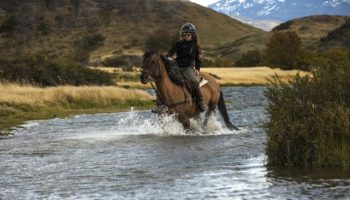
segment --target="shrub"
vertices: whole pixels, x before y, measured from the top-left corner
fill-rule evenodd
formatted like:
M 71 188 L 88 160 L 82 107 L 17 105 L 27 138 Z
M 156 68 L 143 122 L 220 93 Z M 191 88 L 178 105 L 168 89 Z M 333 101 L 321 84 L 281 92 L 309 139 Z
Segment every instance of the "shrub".
M 72 85 L 109 85 L 113 84 L 112 76 L 106 72 L 104 72 L 87 68 L 70 61 L 54 60 L 46 56 L 40 55 L 24 55 L 11 59 L 0 59 L 0 80 L 15 81 L 24 82 L 42 86 Z
M 37 27 L 37 30 L 43 35 L 48 35 L 50 32 L 50 26 L 48 22 L 42 21 L 42 23 L 41 21 Z
M 236 66 L 242 66 L 247 67 L 254 66 L 258 66 L 262 64 L 262 56 L 259 50 L 255 49 L 257 50 L 252 50 L 247 52 L 243 54 L 242 55 L 235 63 Z
M 102 65 L 106 67 L 119 67 L 123 69 L 125 71 L 134 71 L 134 67 L 140 66 L 142 62 L 142 58 L 140 56 L 134 55 L 122 55 L 118 56 L 113 56 L 106 59 L 102 62 Z
M 92 51 L 96 50 L 99 46 L 103 45 L 103 40 L 104 42 L 105 38 L 102 34 L 96 33 L 94 34 L 89 34 L 84 36 L 80 38 L 75 41 L 76 50 L 75 55 L 76 61 L 77 61 L 82 64 L 87 64 L 89 60 L 89 56 Z
M 9 17 L 7 20 L 4 21 L 0 27 L 0 33 L 4 33 L 9 34 L 14 33 L 19 24 L 19 20 L 14 16 Z
M 264 126 L 268 136 L 266 151 L 269 165 L 298 166 L 331 167 L 331 166 L 350 167 L 350 63 L 350 59 L 336 60 L 322 58 L 316 61 L 318 68 L 314 72 L 312 77 L 303 77 L 297 76 L 288 84 L 281 82 L 277 76 L 275 78 L 265 94 L 269 101 L 267 112 L 269 120 Z
M 119 67 L 124 66 L 130 64 L 121 56 L 111 56 L 113 57 L 106 58 L 102 63 L 103 66 L 108 67 Z

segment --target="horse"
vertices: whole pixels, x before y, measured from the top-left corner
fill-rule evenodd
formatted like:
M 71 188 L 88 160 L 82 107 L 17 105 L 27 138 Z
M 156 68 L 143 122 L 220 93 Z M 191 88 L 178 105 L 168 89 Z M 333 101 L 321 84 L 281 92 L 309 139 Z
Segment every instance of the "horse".
M 169 77 L 163 61 L 161 58 L 162 55 L 159 50 L 146 50 L 143 56 L 142 67 L 140 78 L 141 83 L 146 84 L 150 82 L 152 77 L 155 82 L 158 96 L 163 105 L 167 106 L 171 112 L 176 114 L 178 120 L 183 126 L 185 130 L 190 128 L 190 118 L 198 117 L 200 113 L 195 102 L 193 100 L 189 91 L 183 86 L 177 85 L 171 81 Z M 223 94 L 221 90 L 220 86 L 212 76 L 206 73 L 200 72 L 200 76 L 209 82 L 200 88 L 204 98 L 204 102 L 208 107 L 205 116 L 204 125 L 207 125 L 208 119 L 218 106 L 218 108 L 226 125 L 231 130 L 239 130 L 236 126 L 231 123 L 227 111 Z

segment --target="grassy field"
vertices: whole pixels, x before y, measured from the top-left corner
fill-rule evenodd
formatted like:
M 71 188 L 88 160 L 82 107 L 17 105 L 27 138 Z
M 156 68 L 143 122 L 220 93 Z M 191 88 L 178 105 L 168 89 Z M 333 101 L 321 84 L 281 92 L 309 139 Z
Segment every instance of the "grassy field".
M 23 85 L 8 83 L 0 83 L 0 93 L 2 94 L 0 97 L 0 132 L 4 132 L 10 128 L 17 126 L 28 120 L 43 119 L 69 116 L 75 114 L 89 113 L 112 112 L 127 110 L 132 107 L 139 108 L 146 108 L 152 106 L 152 97 L 145 92 L 140 90 L 129 90 L 118 87 L 93 87 L 95 86 L 77 87 L 67 86 L 43 88 L 36 87 L 29 85 Z
M 223 86 L 246 85 L 246 86 L 255 85 L 266 85 L 269 83 L 267 79 L 277 74 L 282 80 L 286 82 L 291 79 L 291 77 L 299 72 L 303 76 L 311 73 L 301 72 L 297 70 L 286 70 L 274 69 L 267 67 L 252 67 L 240 68 L 236 67 L 224 68 L 213 68 L 202 68 L 201 71 L 209 73 L 214 76 L 219 83 Z M 112 73 L 116 77 L 120 77 L 115 81 L 118 86 L 129 88 L 151 88 L 150 84 L 145 85 L 140 83 L 139 78 L 140 71 L 130 72 L 125 72 L 120 70 L 120 68 L 114 68 L 99 68 L 98 69 Z
M 291 79 L 291 77 L 299 72 L 298 70 L 286 70 L 274 69 L 266 67 L 250 67 L 248 68 L 202 68 L 201 71 L 209 73 L 213 75 L 221 85 L 227 86 L 230 85 L 265 85 L 269 83 L 267 79 L 277 74 L 283 81 L 287 81 Z M 310 73 L 304 72 L 300 72 L 301 76 L 304 76 Z

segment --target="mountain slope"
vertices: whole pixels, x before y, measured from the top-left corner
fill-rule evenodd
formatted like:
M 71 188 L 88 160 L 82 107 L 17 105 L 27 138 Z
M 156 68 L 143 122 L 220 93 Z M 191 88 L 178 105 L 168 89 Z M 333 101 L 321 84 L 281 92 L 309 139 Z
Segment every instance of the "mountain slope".
M 242 23 L 227 16 L 212 10 L 187 1 L 173 0 L 59 0 L 29 0 L 25 1 L 15 0 L 2 0 L 0 3 L 0 24 L 4 25 L 9 19 L 14 18 L 13 25 L 13 31 L 11 34 L 1 33 L 0 42 L 0 53 L 5 56 L 13 54 L 23 49 L 33 52 L 38 52 L 43 51 L 57 56 L 68 57 L 72 56 L 76 47 L 77 40 L 85 35 L 97 33 L 101 34 L 104 38 L 104 45 L 98 47 L 93 53 L 94 58 L 115 52 L 127 50 L 143 50 L 144 42 L 152 35 L 156 35 L 160 32 L 166 32 L 170 35 L 175 35 L 179 30 L 182 24 L 188 22 L 192 22 L 197 26 L 202 46 L 206 48 L 215 47 L 230 41 L 253 34 L 260 34 L 264 31 Z
M 273 31 L 295 31 L 301 39 L 305 47 L 312 50 L 315 50 L 319 48 L 320 40 L 325 37 L 331 32 L 342 26 L 346 21 L 350 19 L 350 17 L 346 16 L 339 16 L 321 15 L 316 16 L 312 16 L 300 18 L 292 20 L 286 22 L 281 24 L 273 29 Z
M 329 33 L 328 34 L 325 38 L 322 38 L 321 42 L 321 46 L 326 48 L 333 47 L 346 48 L 350 48 L 350 19 L 348 19 L 343 25 Z

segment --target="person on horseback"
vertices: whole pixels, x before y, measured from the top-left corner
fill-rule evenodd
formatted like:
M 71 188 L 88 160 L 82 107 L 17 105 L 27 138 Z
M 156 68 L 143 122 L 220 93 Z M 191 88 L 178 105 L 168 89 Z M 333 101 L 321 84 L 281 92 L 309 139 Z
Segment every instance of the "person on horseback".
M 203 96 L 200 89 L 198 81 L 196 77 L 199 73 L 201 65 L 200 55 L 201 53 L 201 49 L 199 43 L 198 36 L 196 32 L 196 28 L 192 23 L 187 23 L 182 26 L 181 31 L 180 30 L 182 39 L 177 42 L 169 51 L 166 56 L 176 61 L 180 69 L 181 73 L 187 81 L 189 81 L 193 89 L 195 97 L 196 95 L 198 108 L 201 113 L 207 110 L 207 107 L 203 101 Z

